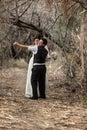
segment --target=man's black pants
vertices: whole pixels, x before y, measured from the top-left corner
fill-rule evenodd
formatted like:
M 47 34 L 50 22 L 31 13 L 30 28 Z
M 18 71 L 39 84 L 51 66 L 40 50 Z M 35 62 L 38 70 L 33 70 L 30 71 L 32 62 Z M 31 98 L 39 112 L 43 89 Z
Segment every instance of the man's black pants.
M 46 71 L 46 66 L 44 65 L 37 65 L 33 67 L 32 71 L 31 82 L 32 86 L 33 98 L 37 99 L 38 97 L 37 88 L 37 84 L 39 84 L 39 90 L 40 96 L 41 98 L 45 98 L 46 97 L 45 92 L 45 85 Z

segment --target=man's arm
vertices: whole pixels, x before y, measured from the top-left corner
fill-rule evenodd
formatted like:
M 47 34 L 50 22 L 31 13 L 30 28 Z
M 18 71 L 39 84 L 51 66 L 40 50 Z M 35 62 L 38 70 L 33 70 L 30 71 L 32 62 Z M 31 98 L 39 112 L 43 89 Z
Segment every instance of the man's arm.
M 13 45 L 16 46 L 17 46 L 23 49 L 28 49 L 28 46 L 26 45 L 21 44 L 17 42 L 14 42 Z

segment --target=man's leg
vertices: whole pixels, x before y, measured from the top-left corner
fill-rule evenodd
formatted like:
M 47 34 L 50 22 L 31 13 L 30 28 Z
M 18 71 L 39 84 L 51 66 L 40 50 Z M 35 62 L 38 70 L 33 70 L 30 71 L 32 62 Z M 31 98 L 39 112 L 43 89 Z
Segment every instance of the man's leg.
M 33 68 L 32 71 L 31 79 L 32 89 L 33 97 L 31 98 L 35 99 L 38 99 L 37 88 L 37 82 L 38 76 L 38 72 L 37 68 Z
M 46 71 L 46 67 L 44 66 L 42 66 L 40 70 L 39 85 L 40 97 L 41 98 L 46 98 L 45 91 L 45 81 L 46 75 L 45 77 Z

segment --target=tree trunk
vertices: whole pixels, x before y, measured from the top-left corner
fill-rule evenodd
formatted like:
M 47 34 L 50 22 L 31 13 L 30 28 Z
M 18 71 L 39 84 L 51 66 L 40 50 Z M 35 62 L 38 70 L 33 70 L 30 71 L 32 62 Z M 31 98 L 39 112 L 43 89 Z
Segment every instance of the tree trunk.
M 84 78 L 86 69 L 85 67 L 85 64 L 86 62 L 84 54 L 86 54 L 85 50 L 87 46 L 87 16 L 86 18 L 87 14 L 87 13 L 84 13 L 83 15 L 81 29 L 81 40 L 80 44 L 81 54 L 81 65 L 82 77 L 82 81 L 83 81 L 85 77 Z

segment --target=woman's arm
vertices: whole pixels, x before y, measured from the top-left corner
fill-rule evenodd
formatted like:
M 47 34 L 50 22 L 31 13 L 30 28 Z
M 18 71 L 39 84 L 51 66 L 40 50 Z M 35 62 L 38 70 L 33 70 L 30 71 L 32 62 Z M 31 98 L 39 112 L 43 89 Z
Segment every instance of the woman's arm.
M 46 44 L 45 48 L 48 52 L 46 60 L 47 62 L 50 58 L 51 60 L 51 55 L 50 57 L 48 46 Z
M 28 46 L 26 45 L 21 44 L 17 42 L 14 42 L 13 45 L 16 46 L 17 46 L 23 49 L 28 49 Z

